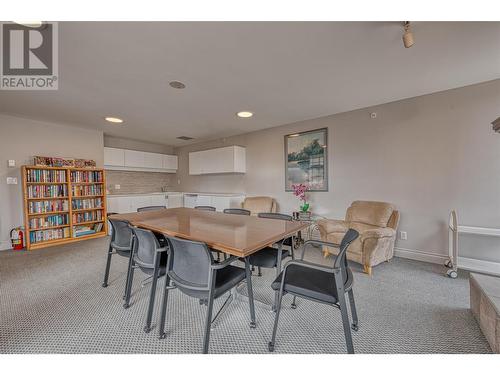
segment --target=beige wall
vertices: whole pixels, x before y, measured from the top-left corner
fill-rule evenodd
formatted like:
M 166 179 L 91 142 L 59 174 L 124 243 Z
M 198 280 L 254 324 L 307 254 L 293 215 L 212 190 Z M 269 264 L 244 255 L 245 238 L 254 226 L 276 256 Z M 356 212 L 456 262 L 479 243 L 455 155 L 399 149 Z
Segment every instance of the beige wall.
M 173 152 L 173 147 L 165 145 L 152 143 L 133 140 L 122 138 L 115 137 L 104 135 L 104 146 L 109 147 L 119 148 L 140 151 L 157 153 L 172 154 Z
M 216 141 L 175 149 L 179 157 L 179 188 L 184 191 L 229 192 L 241 192 L 250 195 L 268 195 L 277 198 L 281 212 L 290 212 L 298 207 L 298 203 L 291 193 L 284 192 L 284 135 L 297 132 L 325 127 L 329 129 L 329 192 L 310 194 L 313 211 L 327 217 L 342 218 L 351 201 L 361 199 L 394 202 L 401 212 L 400 230 L 408 231 L 408 240 L 396 242 L 398 247 L 434 254 L 445 254 L 447 250 L 447 220 L 450 209 L 457 208 L 461 222 L 465 225 L 500 227 L 500 135 L 492 132 L 490 123 L 500 115 L 500 79 L 491 82 L 400 101 L 365 109 L 292 124 Z M 245 146 L 247 151 L 247 173 L 243 175 L 188 176 L 188 152 L 233 144 Z M 480 257 L 489 260 L 500 260 L 500 240 L 469 237 L 463 239 L 462 254 Z M 370 112 L 377 112 L 377 119 L 370 119 Z
M 9 233 L 12 228 L 23 224 L 22 201 L 22 190 L 20 170 L 20 166 L 33 163 L 32 156 L 39 155 L 61 157 L 84 158 L 96 160 L 98 166 L 103 166 L 103 135 L 101 131 L 92 130 L 14 117 L 0 114 L 0 249 L 10 247 Z M 6 179 L 8 177 L 18 177 L 18 185 L 6 185 Z M 16 168 L 8 168 L 8 159 L 16 160 Z

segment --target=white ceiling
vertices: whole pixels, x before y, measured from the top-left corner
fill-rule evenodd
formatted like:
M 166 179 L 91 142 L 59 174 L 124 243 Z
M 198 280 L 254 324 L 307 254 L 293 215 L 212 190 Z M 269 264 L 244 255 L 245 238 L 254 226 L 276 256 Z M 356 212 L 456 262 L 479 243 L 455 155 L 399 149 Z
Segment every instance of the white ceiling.
M 0 91 L 0 112 L 102 130 L 109 135 L 172 145 L 188 144 L 175 138 L 182 135 L 194 137 L 196 141 L 223 137 L 337 113 L 500 78 L 500 23 L 452 22 L 414 22 L 413 27 L 416 43 L 411 49 L 405 49 L 402 44 L 402 27 L 400 22 L 250 22 L 210 22 L 205 23 L 153 22 L 61 22 L 59 26 L 59 91 Z M 118 126 L 105 123 L 102 118 L 107 115 L 122 117 L 126 123 Z M 252 110 L 256 115 L 250 119 L 239 119 L 234 114 L 240 110 Z M 180 80 L 188 86 L 183 90 L 171 89 L 167 83 L 172 80 Z

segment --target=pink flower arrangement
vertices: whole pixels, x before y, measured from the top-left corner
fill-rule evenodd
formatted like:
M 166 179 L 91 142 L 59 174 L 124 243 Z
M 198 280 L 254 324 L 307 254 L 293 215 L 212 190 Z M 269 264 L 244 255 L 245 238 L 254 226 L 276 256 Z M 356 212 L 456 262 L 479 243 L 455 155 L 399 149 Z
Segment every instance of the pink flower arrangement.
M 300 199 L 303 203 L 303 205 L 299 207 L 303 212 L 307 212 L 309 210 L 309 206 L 310 206 L 306 199 L 306 193 L 308 189 L 309 191 L 309 186 L 306 185 L 301 183 L 302 184 L 292 184 L 292 187 L 294 195 Z

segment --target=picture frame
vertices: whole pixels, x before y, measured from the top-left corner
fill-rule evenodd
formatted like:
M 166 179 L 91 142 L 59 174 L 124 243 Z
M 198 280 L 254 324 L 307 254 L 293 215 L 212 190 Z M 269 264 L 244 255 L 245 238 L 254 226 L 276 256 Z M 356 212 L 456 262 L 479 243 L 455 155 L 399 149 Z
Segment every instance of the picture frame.
M 301 183 L 309 186 L 309 191 L 325 192 L 329 190 L 328 175 L 328 128 L 322 128 L 311 130 L 298 133 L 290 134 L 284 136 L 285 161 L 285 191 L 293 191 L 292 185 Z

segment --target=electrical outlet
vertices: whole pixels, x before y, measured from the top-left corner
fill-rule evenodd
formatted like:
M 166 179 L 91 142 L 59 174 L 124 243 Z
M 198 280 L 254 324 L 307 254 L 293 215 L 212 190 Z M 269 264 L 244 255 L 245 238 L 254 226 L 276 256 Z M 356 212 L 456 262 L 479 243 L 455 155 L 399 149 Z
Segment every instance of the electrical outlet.
M 407 232 L 405 231 L 400 231 L 400 239 L 403 240 L 407 240 Z
M 12 167 L 11 168 L 16 166 L 16 164 L 15 160 L 8 160 L 8 167 Z
M 17 178 L 15 177 L 7 177 L 7 184 L 10 185 L 17 185 L 18 183 Z
M 181 181 L 179 178 L 177 181 L 178 185 L 182 184 L 181 183 Z
M 116 190 L 120 190 L 121 189 L 121 185 L 117 184 L 115 184 L 114 187 Z

